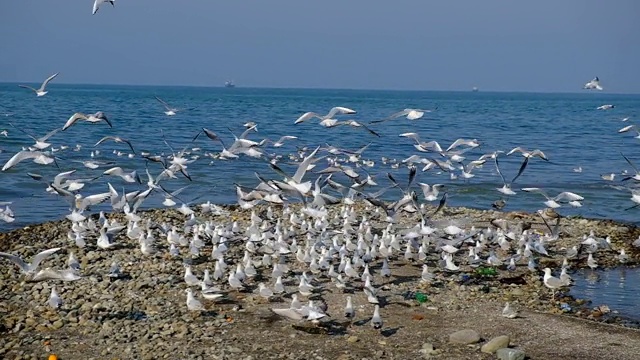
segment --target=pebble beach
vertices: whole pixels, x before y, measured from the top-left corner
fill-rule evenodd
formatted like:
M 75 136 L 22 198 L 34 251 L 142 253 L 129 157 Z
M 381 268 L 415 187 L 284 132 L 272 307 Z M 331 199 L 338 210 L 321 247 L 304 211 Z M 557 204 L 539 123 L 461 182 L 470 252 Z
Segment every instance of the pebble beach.
M 86 246 L 78 249 L 67 236 L 71 223 L 67 220 L 34 225 L 0 235 L 0 251 L 28 258 L 41 250 L 54 247 L 63 248 L 43 261 L 40 268 L 65 269 L 70 250 L 80 262 L 79 281 L 32 281 L 7 260 L 0 263 L 0 355 L 9 359 L 41 359 L 53 353 L 60 359 L 402 359 L 414 358 L 459 359 L 517 358 L 522 355 L 532 359 L 580 358 L 585 359 L 633 359 L 640 348 L 640 333 L 633 324 L 607 310 L 606 304 L 592 304 L 586 299 L 575 299 L 560 293 L 554 298 L 542 280 L 542 267 L 560 268 L 565 250 L 580 244 L 588 233 L 610 238 L 611 250 L 594 254 L 601 269 L 620 265 L 616 255 L 624 248 L 629 257 L 625 266 L 637 266 L 639 251 L 633 244 L 640 234 L 636 227 L 610 221 L 570 218 L 561 218 L 558 239 L 545 243 L 549 256 L 539 256 L 537 270 L 531 271 L 525 262 L 508 271 L 507 264 L 497 266 L 465 264 L 463 249 L 453 257 L 460 267 L 456 272 L 441 269 L 436 232 L 431 235 L 430 248 L 423 260 L 406 258 L 404 248 L 388 256 L 391 277 L 380 276 L 381 260 L 376 258 L 367 263 L 375 285 L 384 324 L 379 330 L 369 324 L 374 306 L 368 302 L 361 279 L 352 279 L 340 290 L 323 270 L 311 275 L 315 293 L 299 299 L 325 303 L 327 316 L 317 321 L 294 321 L 275 314 L 271 308 L 287 308 L 298 287 L 298 278 L 310 265 L 297 260 L 294 252 L 283 255 L 289 270 L 283 277 L 286 292 L 265 299 L 257 292 L 258 282 L 272 285 L 271 268 L 258 262 L 267 250 L 257 249 L 251 254 L 257 274 L 245 280 L 242 291 L 231 289 L 224 278 L 213 282 L 224 296 L 212 301 L 200 297 L 198 287 L 193 291 L 205 309 L 191 312 L 186 305 L 185 262 L 199 279 L 207 269 L 213 270 L 212 253 L 215 239 L 206 239 L 197 256 L 181 247 L 179 256 L 171 255 L 162 229 L 175 226 L 188 235 L 190 226 L 206 226 L 226 232 L 228 249 L 223 257 L 230 268 L 244 260 L 251 223 L 259 220 L 265 229 L 279 222 L 293 230 L 287 234 L 287 243 L 303 244 L 313 231 L 293 232 L 299 227 L 282 214 L 284 208 L 259 205 L 247 211 L 237 206 L 192 207 L 195 212 L 191 218 L 173 209 L 140 212 L 157 240 L 154 254 L 143 255 L 137 240 L 130 240 L 122 229 L 112 241 L 117 245 L 107 250 L 96 247 L 89 235 Z M 546 227 L 537 214 L 446 207 L 427 221 L 435 228 L 454 225 L 462 229 L 502 229 L 507 235 L 512 227 L 543 233 Z M 388 228 L 399 236 L 421 221 L 416 215 L 401 213 L 390 226 L 376 208 L 361 201 L 352 206 L 350 226 L 357 230 L 364 219 L 374 237 Z M 327 228 L 343 226 L 344 204 L 326 207 Z M 352 296 L 356 315 L 351 320 L 344 317 L 345 296 Z M 47 304 L 53 285 L 64 303 L 55 310 Z M 571 270 L 586 267 L 586 253 L 570 261 Z M 105 214 L 109 221 L 127 225 L 125 214 Z M 501 314 L 507 301 L 518 315 L 511 319 Z M 112 262 L 117 261 L 121 272 L 117 279 L 108 275 Z M 491 244 L 498 258 L 506 258 L 510 250 Z M 430 281 L 422 280 L 423 263 L 433 269 Z M 303 214 L 300 204 L 288 204 L 286 212 Z M 97 214 L 88 221 L 99 222 Z M 563 346 L 558 346 L 558 338 L 563 339 Z

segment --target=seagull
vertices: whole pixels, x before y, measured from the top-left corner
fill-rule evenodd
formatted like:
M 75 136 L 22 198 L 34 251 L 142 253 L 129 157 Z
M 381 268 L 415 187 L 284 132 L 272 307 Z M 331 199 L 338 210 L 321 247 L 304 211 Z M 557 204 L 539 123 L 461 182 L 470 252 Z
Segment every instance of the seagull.
M 123 169 L 120 167 L 113 167 L 103 172 L 104 175 L 108 175 L 117 176 L 121 177 L 123 180 L 129 183 L 133 183 L 135 182 L 142 183 L 140 179 L 137 175 L 137 171 L 135 170 L 130 173 L 125 173 Z
M 516 311 L 511 307 L 509 302 L 508 301 L 505 305 L 505 306 L 502 311 L 502 316 L 506 318 L 513 319 L 517 317 L 518 315 Z
M 27 263 L 21 258 L 15 255 L 10 254 L 2 252 L 0 252 L 0 258 L 4 258 L 10 260 L 19 267 L 22 272 L 29 275 L 35 273 L 39 265 L 43 260 L 61 249 L 62 248 L 53 248 L 41 252 L 32 257 L 31 263 Z
M 347 301 L 345 309 L 344 308 L 345 317 L 350 318 L 354 318 L 355 316 L 355 312 L 353 307 L 352 300 L 351 296 L 347 296 Z
M 17 85 L 20 87 L 24 88 L 29 89 L 35 92 L 38 97 L 40 97 L 45 95 L 49 92 L 46 89 L 47 84 L 51 81 L 56 77 L 57 77 L 59 73 L 55 73 L 46 79 L 38 89 L 35 89 L 29 86 L 25 85 Z
M 65 124 L 62 129 L 63 131 L 76 123 L 77 121 L 82 120 L 92 123 L 96 123 L 101 121 L 105 121 L 111 128 L 112 126 L 111 122 L 102 111 L 99 111 L 94 114 L 87 115 L 83 113 L 78 112 L 72 115 Z
M 332 119 L 335 115 L 340 114 L 356 114 L 356 111 L 345 107 L 334 107 L 325 115 L 320 115 L 314 112 L 307 112 L 300 116 L 293 124 L 297 124 L 305 121 L 315 117 L 322 120 Z
M 602 105 L 596 108 L 598 110 L 607 110 L 611 109 L 615 107 L 615 105 L 607 104 L 603 105 Z
M 335 127 L 343 125 L 348 125 L 354 127 L 362 128 L 369 132 L 371 134 L 375 136 L 380 137 L 380 135 L 365 125 L 354 120 L 337 121 L 334 119 L 326 119 L 320 122 L 320 124 L 326 127 Z
M 636 134 L 637 135 L 633 138 L 640 139 L 640 132 L 637 127 L 636 125 L 628 125 L 618 130 L 618 133 L 623 133 L 628 132 L 633 130 Z
M 201 302 L 195 298 L 191 289 L 186 289 L 187 297 L 186 303 L 187 305 L 188 310 L 193 311 L 200 311 L 205 310 L 205 309 Z
M 102 4 L 106 2 L 110 3 L 114 8 L 115 6 L 114 4 L 115 0 L 95 0 L 93 6 L 92 15 L 96 15 L 95 14 L 99 9 Z
M 164 110 L 165 115 L 169 116 L 173 116 L 177 114 L 177 112 L 182 110 L 184 109 L 180 109 L 171 107 L 168 103 L 161 99 L 157 96 L 154 97 L 165 107 L 165 112 Z M 184 110 L 194 110 L 198 107 L 185 109 Z
M 511 189 L 511 186 L 515 181 L 523 172 L 527 165 L 529 158 L 530 157 L 526 157 L 521 165 L 519 170 L 515 177 L 511 181 L 508 185 L 506 181 L 499 168 L 498 161 L 498 152 L 496 152 L 494 158 L 496 169 L 504 184 L 502 188 L 498 188 L 497 190 L 502 193 L 506 195 L 513 195 L 517 194 Z
M 50 296 L 48 300 L 48 305 L 55 309 L 59 308 L 62 304 L 62 300 L 56 291 L 55 287 L 52 287 Z
M 271 145 L 274 147 L 280 147 L 284 145 L 284 141 L 287 140 L 299 139 L 295 136 L 292 136 L 286 135 L 284 136 L 283 136 L 278 140 Z
M 33 162 L 38 164 L 45 165 L 50 164 L 56 160 L 48 154 L 50 153 L 39 151 L 32 151 L 24 150 L 17 153 L 11 158 L 5 164 L 0 171 L 5 171 L 19 163 L 24 160 L 29 159 L 33 159 Z
M 552 276 L 551 273 L 551 269 L 549 268 L 545 268 L 544 271 L 544 276 L 543 281 L 545 286 L 553 290 L 552 297 L 553 300 L 555 297 L 555 293 L 556 289 L 557 289 L 564 286 L 564 282 L 558 278 Z
M 526 158 L 530 158 L 536 156 L 546 161 L 548 161 L 548 159 L 544 153 L 540 150 L 538 149 L 532 150 L 534 151 L 529 151 L 521 147 L 516 147 L 510 151 L 505 155 L 509 156 L 515 152 L 519 152 Z
M 70 281 L 74 281 L 78 280 L 83 277 L 77 274 L 73 269 L 57 270 L 49 267 L 44 269 L 37 272 L 30 281 L 36 282 L 40 281 L 55 280 Z
M 415 120 L 419 119 L 423 117 L 424 113 L 430 113 L 432 110 L 417 109 L 407 108 L 403 110 L 395 113 L 391 115 L 384 119 L 371 121 L 370 124 L 379 123 L 405 116 L 409 120 Z
M 431 185 L 424 183 L 418 183 L 418 184 L 421 188 L 426 201 L 434 201 L 438 199 L 439 198 L 439 194 L 440 190 L 445 186 L 442 184 L 435 184 Z
M 99 145 L 108 140 L 111 140 L 117 143 L 125 143 L 129 146 L 133 153 L 133 154 L 137 154 L 136 153 L 130 141 L 117 136 L 105 136 L 97 142 L 94 146 L 95 147 Z
M 378 329 L 382 328 L 383 324 L 383 321 L 380 315 L 379 310 L 379 305 L 376 304 L 374 308 L 374 312 L 373 316 L 371 320 L 372 326 L 375 328 L 373 329 Z
M 164 106 L 166 110 L 164 113 L 168 116 L 174 116 L 179 111 L 177 110 L 179 109 L 170 107 L 169 104 L 164 101 L 157 96 L 154 97 Z
M 590 89 L 588 90 L 594 89 L 602 91 L 603 89 L 604 88 L 600 85 L 600 81 L 598 77 L 596 76 L 595 78 L 588 82 L 583 86 L 583 89 Z
M 533 192 L 538 193 L 542 195 L 548 200 L 543 203 L 550 208 L 557 208 L 561 206 L 558 202 L 565 200 L 569 202 L 576 201 L 581 201 L 585 199 L 581 196 L 571 192 L 562 192 L 556 196 L 552 198 L 547 195 L 541 188 L 529 187 L 531 188 L 523 188 L 520 190 L 527 192 Z
M 32 146 L 38 150 L 43 150 L 49 147 L 52 144 L 46 142 L 49 138 L 62 129 L 58 128 L 57 128 L 51 131 L 45 135 L 39 138 L 36 138 L 36 137 L 17 127 L 10 123 L 11 126 L 22 132 L 31 138 L 35 141 L 35 144 Z

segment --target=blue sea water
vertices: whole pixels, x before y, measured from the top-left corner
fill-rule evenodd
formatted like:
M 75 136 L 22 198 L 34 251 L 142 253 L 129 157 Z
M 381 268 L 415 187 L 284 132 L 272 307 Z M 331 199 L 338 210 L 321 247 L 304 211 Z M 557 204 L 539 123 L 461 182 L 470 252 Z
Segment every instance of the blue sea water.
M 600 175 L 634 170 L 625 161 L 621 153 L 640 164 L 640 143 L 633 132 L 618 133 L 619 129 L 638 120 L 640 115 L 640 95 L 617 95 L 604 92 L 588 92 L 572 94 L 346 90 L 169 87 L 70 85 L 53 83 L 48 88 L 49 94 L 40 98 L 14 84 L 0 84 L 0 130 L 7 129 L 9 137 L 0 137 L 0 163 L 4 163 L 23 147 L 33 145 L 33 140 L 12 127 L 9 122 L 38 137 L 64 124 L 73 113 L 104 111 L 114 125 L 79 123 L 49 138 L 55 149 L 68 144 L 69 150 L 57 152 L 59 169 L 52 165 L 44 166 L 25 161 L 1 174 L 0 201 L 11 201 L 16 220 L 11 224 L 0 223 L 1 231 L 29 224 L 64 218 L 70 207 L 61 197 L 45 192 L 46 184 L 34 180 L 25 173 L 38 173 L 49 179 L 62 170 L 78 169 L 76 177 L 98 176 L 105 168 L 90 170 L 72 160 L 88 160 L 95 143 L 103 136 L 116 135 L 130 140 L 137 151 L 170 154 L 172 150 L 162 141 L 161 128 L 174 149 L 199 147 L 201 158 L 188 166 L 193 182 L 181 177 L 163 184 L 171 190 L 190 185 L 181 195 L 187 201 L 199 197 L 197 202 L 234 203 L 236 199 L 234 183 L 249 186 L 257 185 L 256 172 L 267 178 L 280 178 L 265 161 L 244 156 L 236 160 L 214 160 L 202 154 L 221 151 L 220 144 L 203 137 L 190 143 L 203 126 L 219 134 L 228 147 L 243 130 L 243 124 L 250 121 L 258 123 L 258 132 L 249 134 L 249 138 L 258 141 L 264 138 L 275 140 L 285 134 L 299 137 L 277 149 L 265 144 L 266 153 L 286 154 L 295 152 L 298 146 L 335 146 L 351 150 L 370 144 L 362 158 L 375 160 L 375 166 L 367 169 L 382 186 L 388 184 L 386 172 L 392 172 L 401 183 L 406 183 L 408 170 L 404 167 L 396 170 L 381 164 L 381 156 L 401 160 L 414 154 L 439 157 L 415 151 L 411 140 L 397 135 L 406 132 L 417 132 L 423 141 L 436 140 L 445 148 L 458 138 L 476 138 L 482 145 L 465 154 L 466 162 L 497 150 L 508 151 L 517 146 L 544 151 L 550 161 L 533 158 L 513 187 L 519 193 L 509 198 L 506 210 L 534 211 L 544 207 L 542 195 L 518 191 L 522 187 L 542 187 L 551 195 L 570 190 L 585 197 L 582 208 L 564 206 L 557 210 L 564 215 L 578 215 L 637 223 L 640 209 L 624 210 L 634 205 L 630 191 L 617 189 L 611 185 L 629 185 L 633 182 L 605 181 Z M 417 182 L 446 184 L 450 205 L 490 208 L 492 202 L 503 196 L 495 189 L 503 186 L 491 159 L 468 180 L 451 180 L 448 174 L 435 171 L 418 171 Z M 376 137 L 361 129 L 351 127 L 323 128 L 314 119 L 294 126 L 295 119 L 307 110 L 324 114 L 334 106 L 344 106 L 357 110 L 357 115 L 339 117 L 364 122 L 382 118 L 405 108 L 436 109 L 419 120 L 412 121 L 402 118 L 370 126 L 382 136 Z M 128 152 L 127 145 L 108 142 L 97 147 L 102 151 L 96 159 L 116 161 L 126 171 L 137 170 L 145 183 L 145 161 L 140 157 L 118 157 L 113 150 Z M 115 177 L 102 177 L 81 190 L 84 195 L 107 191 L 107 180 L 119 191 L 145 190 L 146 185 L 129 184 Z M 500 158 L 501 169 L 508 181 L 516 174 L 523 158 L 516 154 Z M 187 109 L 170 118 L 164 115 L 163 108 L 153 96 L 159 96 L 174 107 Z M 143 207 L 160 207 L 163 196 L 154 194 Z M 159 164 L 149 162 L 148 167 L 154 177 L 163 169 Z M 384 194 L 388 200 L 402 196 L 399 189 Z M 615 108 L 605 111 L 595 109 L 602 104 L 614 104 Z M 92 210 L 110 209 L 106 203 Z M 72 151 L 76 144 L 82 145 L 81 151 Z M 579 166 L 584 170 L 580 173 L 572 171 Z M 347 178 L 336 178 L 346 183 Z

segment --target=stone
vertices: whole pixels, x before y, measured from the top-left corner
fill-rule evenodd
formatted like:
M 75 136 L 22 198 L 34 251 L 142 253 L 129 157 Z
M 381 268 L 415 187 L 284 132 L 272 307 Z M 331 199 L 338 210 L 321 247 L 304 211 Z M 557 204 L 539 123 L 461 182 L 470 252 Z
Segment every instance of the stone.
M 349 336 L 347 340 L 347 342 L 352 343 L 358 342 L 359 340 L 360 339 L 356 336 Z
M 434 354 L 435 352 L 434 347 L 432 343 L 424 343 L 420 351 L 424 356 L 428 356 Z
M 525 354 L 522 350 L 509 348 L 501 348 L 503 349 L 498 349 L 496 353 L 498 359 L 501 360 L 524 360 L 525 358 Z
M 499 349 L 505 348 L 509 346 L 510 340 L 509 336 L 504 335 L 495 337 L 481 347 L 481 351 L 485 353 L 493 353 L 497 351 Z
M 453 333 L 449 335 L 449 342 L 457 344 L 471 344 L 476 343 L 480 341 L 480 336 L 476 331 L 468 329 L 464 329 L 466 330 L 461 330 Z

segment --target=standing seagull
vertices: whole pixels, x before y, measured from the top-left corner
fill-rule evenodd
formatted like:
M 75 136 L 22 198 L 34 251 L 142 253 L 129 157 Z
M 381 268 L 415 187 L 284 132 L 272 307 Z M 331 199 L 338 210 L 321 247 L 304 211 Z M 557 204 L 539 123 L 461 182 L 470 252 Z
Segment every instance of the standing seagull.
M 99 9 L 102 4 L 106 2 L 110 3 L 114 8 L 115 6 L 115 0 L 95 0 L 94 3 L 92 13 L 92 15 L 96 15 L 95 14 Z
M 588 82 L 584 85 L 583 89 L 594 89 L 602 91 L 603 89 L 604 88 L 600 85 L 599 78 L 596 76 L 595 78 Z
M 49 92 L 46 89 L 47 84 L 56 77 L 57 77 L 59 73 L 55 73 L 46 79 L 38 89 L 36 89 L 26 85 L 17 85 L 20 87 L 24 88 L 29 89 L 35 92 L 38 97 L 40 97 L 45 95 Z

